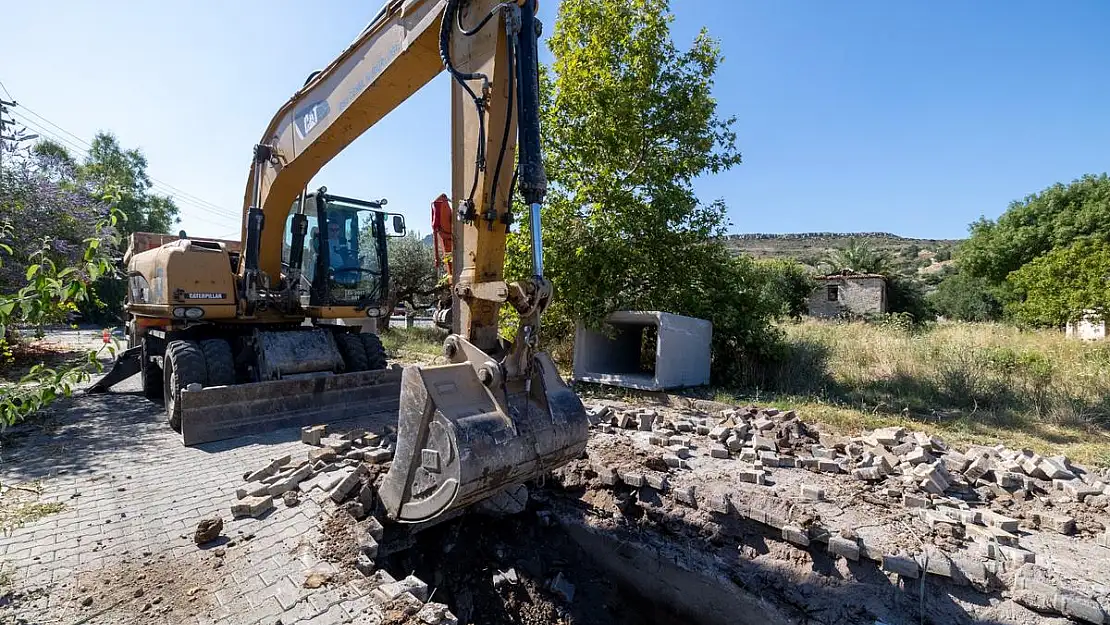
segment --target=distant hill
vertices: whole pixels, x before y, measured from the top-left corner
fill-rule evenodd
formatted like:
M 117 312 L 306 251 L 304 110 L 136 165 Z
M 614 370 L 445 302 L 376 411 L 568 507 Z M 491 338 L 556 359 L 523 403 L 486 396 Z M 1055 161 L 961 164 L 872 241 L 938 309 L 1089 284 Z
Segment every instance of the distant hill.
M 815 266 L 829 251 L 846 247 L 852 239 L 860 240 L 873 249 L 887 252 L 895 261 L 899 269 L 904 273 L 935 272 L 942 266 L 948 264 L 952 251 L 963 241 L 959 239 L 930 239 L 908 238 L 885 232 L 862 232 L 848 233 L 826 232 L 775 234 L 757 233 L 728 235 L 727 243 L 736 254 L 747 254 L 756 258 L 791 258 L 810 266 Z

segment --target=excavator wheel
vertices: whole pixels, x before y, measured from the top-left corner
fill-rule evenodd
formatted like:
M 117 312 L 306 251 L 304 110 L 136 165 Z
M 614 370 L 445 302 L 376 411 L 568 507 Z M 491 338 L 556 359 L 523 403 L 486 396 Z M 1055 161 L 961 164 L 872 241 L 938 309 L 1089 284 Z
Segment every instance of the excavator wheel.
M 169 425 L 178 432 L 181 428 L 181 391 L 192 383 L 207 384 L 207 374 L 204 353 L 195 341 L 176 340 L 169 343 L 166 349 L 164 361 L 164 396 Z
M 207 386 L 228 386 L 235 384 L 235 373 L 233 356 L 230 344 L 224 339 L 209 339 L 198 342 L 203 353 L 207 372 Z
M 363 333 L 358 335 L 363 345 L 367 357 L 368 369 L 372 371 L 385 369 L 387 366 L 387 355 L 384 347 L 378 335 L 371 333 Z
M 156 401 L 164 397 L 164 387 L 163 370 L 154 363 L 150 358 L 149 348 L 150 342 L 148 338 L 141 338 L 140 369 L 143 393 L 149 400 Z
M 366 371 L 370 369 L 368 361 L 366 349 L 363 344 L 358 335 L 346 333 L 337 333 L 335 336 L 337 345 L 346 367 L 346 372 L 355 372 Z

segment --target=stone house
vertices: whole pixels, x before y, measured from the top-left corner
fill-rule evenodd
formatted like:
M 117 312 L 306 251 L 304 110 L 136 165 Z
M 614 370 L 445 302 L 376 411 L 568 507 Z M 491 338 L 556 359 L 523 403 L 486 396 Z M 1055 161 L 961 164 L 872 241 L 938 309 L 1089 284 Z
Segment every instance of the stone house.
M 884 276 L 877 274 L 864 274 L 845 272 L 816 277 L 818 286 L 811 294 L 809 300 L 809 315 L 820 318 L 831 318 L 847 315 L 883 314 L 887 311 L 886 281 Z

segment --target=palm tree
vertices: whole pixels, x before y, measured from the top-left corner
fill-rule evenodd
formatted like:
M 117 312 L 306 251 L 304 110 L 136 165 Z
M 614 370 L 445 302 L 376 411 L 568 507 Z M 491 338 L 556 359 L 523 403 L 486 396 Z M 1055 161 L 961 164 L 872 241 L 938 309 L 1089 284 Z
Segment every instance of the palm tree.
M 872 249 L 865 244 L 853 238 L 849 240 L 846 247 L 829 251 L 821 263 L 829 274 L 846 270 L 858 273 L 889 274 L 891 270 L 891 259 L 888 253 Z

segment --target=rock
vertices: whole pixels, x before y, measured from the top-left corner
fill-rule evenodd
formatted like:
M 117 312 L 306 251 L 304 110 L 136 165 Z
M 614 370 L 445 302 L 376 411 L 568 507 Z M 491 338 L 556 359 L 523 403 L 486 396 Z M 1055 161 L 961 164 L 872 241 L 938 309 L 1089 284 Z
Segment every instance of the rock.
M 384 527 L 376 517 L 370 516 L 366 522 L 366 532 L 376 540 L 381 541 L 384 536 Z
M 326 562 L 320 562 L 306 572 L 306 578 L 303 584 L 305 588 L 315 589 L 320 587 L 332 579 L 334 575 L 335 571 L 333 566 Z
M 561 597 L 568 603 L 572 603 L 574 598 L 575 586 L 564 578 L 562 572 L 559 572 L 551 583 L 551 588 L 552 592 Z
M 366 512 L 363 507 L 362 504 L 356 501 L 349 501 L 343 505 L 343 508 L 353 519 L 360 520 L 366 516 Z
M 447 605 L 439 603 L 430 602 L 425 604 L 416 615 L 417 620 L 426 625 L 458 625 L 458 620 L 449 610 Z
M 87 596 L 82 599 L 81 604 L 82 606 L 87 607 L 92 605 L 93 601 L 93 597 L 89 596 Z
M 299 492 L 296 490 L 290 490 L 283 493 L 282 497 L 284 504 L 288 507 L 296 507 L 300 502 Z
M 899 556 L 895 555 L 884 555 L 882 558 L 882 567 L 884 571 L 896 574 L 902 577 L 913 579 L 918 579 L 920 572 L 920 567 L 917 561 L 910 557 Z
M 910 493 L 904 493 L 902 499 L 903 506 L 910 508 L 927 508 L 929 505 L 929 499 Z
M 201 545 L 213 541 L 218 538 L 223 528 L 223 519 L 219 516 L 201 520 L 198 524 L 194 536 L 194 540 L 197 545 Z
M 883 479 L 883 472 L 877 467 L 865 467 L 854 469 L 852 472 L 853 476 L 857 479 L 865 481 L 877 481 Z
M 1062 462 L 1055 458 L 1043 458 L 1038 466 L 1046 474 L 1048 478 L 1054 480 L 1059 479 L 1070 480 L 1075 479 L 1076 475 L 1066 468 L 1066 463 Z

